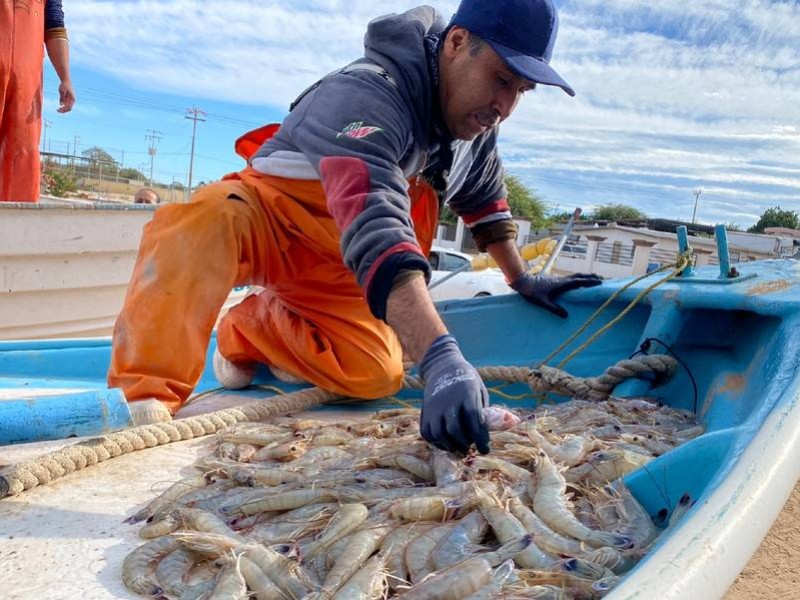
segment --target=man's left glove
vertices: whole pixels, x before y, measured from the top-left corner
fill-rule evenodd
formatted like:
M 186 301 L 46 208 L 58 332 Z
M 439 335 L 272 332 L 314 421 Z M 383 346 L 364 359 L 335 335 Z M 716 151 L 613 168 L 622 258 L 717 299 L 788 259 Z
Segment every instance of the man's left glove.
M 593 287 L 602 284 L 602 278 L 593 274 L 574 274 L 564 277 L 536 275 L 526 272 L 509 284 L 511 287 L 531 303 L 541 307 L 562 318 L 566 318 L 568 314 L 566 310 L 554 301 L 561 295 L 568 291 L 584 287 Z

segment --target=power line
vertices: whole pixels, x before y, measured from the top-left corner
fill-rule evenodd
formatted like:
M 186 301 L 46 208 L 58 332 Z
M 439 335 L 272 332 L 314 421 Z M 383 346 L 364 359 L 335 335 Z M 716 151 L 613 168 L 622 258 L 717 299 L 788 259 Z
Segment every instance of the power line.
M 111 91 L 95 88 L 90 86 L 74 84 L 75 89 L 83 95 L 87 95 L 90 99 L 99 100 L 103 103 L 117 105 L 121 104 L 135 107 L 174 113 L 185 113 L 187 109 L 146 98 L 119 94 Z M 257 122 L 215 112 L 213 113 L 205 113 L 210 120 L 250 126 L 261 126 L 265 122 Z M 56 84 L 55 80 L 49 80 L 46 76 L 45 81 L 49 84 Z

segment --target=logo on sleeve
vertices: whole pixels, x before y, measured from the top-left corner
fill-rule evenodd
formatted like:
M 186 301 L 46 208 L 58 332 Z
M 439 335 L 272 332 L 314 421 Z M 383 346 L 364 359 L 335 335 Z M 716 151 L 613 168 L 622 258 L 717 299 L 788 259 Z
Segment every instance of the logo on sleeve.
M 373 133 L 382 132 L 382 128 L 371 126 L 364 126 L 364 121 L 357 121 L 348 125 L 337 135 L 337 139 L 342 136 L 346 136 L 355 139 L 360 139 L 365 138 Z

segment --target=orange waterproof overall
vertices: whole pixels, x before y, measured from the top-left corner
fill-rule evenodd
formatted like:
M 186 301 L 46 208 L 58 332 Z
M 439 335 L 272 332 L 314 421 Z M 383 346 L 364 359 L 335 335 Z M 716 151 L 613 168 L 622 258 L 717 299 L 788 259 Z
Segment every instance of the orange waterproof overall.
M 402 352 L 398 339 L 386 323 L 373 317 L 353 273 L 344 266 L 340 248 L 340 234 L 328 210 L 321 182 L 265 176 L 249 167 L 197 191 L 189 204 L 161 206 L 146 227 L 124 305 L 115 325 L 109 386 L 122 388 L 129 401 L 158 398 L 174 413 L 188 397 L 202 374 L 209 339 L 218 313 L 232 287 L 251 284 L 266 287 L 266 291 L 251 296 L 229 311 L 217 328 L 220 353 L 233 361 L 256 361 L 276 366 L 329 391 L 359 398 L 378 398 L 398 392 L 402 383 Z M 425 254 L 429 251 L 437 221 L 438 202 L 431 188 L 421 183 L 410 188 L 416 234 Z M 237 152 L 247 158 L 278 129 L 275 124 L 250 133 L 237 142 Z
M 42 93 L 42 80 L 44 53 L 44 0 L 32 0 L 25 2 L 9 0 L 0 0 L 0 201 L 39 201 L 40 161 L 38 147 L 41 130 Z

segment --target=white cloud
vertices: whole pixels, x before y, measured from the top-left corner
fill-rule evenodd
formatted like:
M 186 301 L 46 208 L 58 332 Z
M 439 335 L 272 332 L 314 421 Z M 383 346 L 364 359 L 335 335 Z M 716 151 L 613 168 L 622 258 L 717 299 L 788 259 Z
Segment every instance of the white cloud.
M 584 0 L 562 2 L 560 35 L 553 64 L 579 93 L 574 99 L 554 89 L 541 89 L 527 98 L 503 130 L 505 162 L 527 182 L 547 181 L 548 200 L 559 204 L 620 197 L 659 216 L 670 216 L 674 203 L 690 202 L 692 189 L 702 188 L 700 218 L 727 221 L 734 217 L 755 220 L 762 210 L 778 203 L 800 210 L 800 8 L 796 3 L 761 0 L 707 0 L 691 3 L 668 0 Z M 418 2 L 385 0 L 298 0 L 294 2 L 242 0 L 184 0 L 109 2 L 94 0 L 73 0 L 65 6 L 75 62 L 142 88 L 241 103 L 284 107 L 305 87 L 321 75 L 361 55 L 365 25 L 376 16 L 409 8 Z M 436 4 L 446 16 L 455 11 L 456 0 Z

